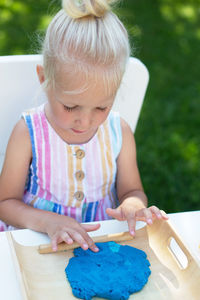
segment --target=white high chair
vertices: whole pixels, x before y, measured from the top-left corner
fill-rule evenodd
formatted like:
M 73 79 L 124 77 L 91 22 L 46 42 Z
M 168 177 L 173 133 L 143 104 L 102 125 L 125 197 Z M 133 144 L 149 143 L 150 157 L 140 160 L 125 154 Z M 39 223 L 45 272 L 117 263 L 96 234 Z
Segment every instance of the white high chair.
M 1 93 L 0 104 L 0 173 L 3 164 L 7 143 L 12 130 L 15 124 L 19 119 L 22 111 L 29 108 L 40 104 L 44 99 L 42 99 L 40 91 L 40 85 L 36 73 L 36 64 L 42 64 L 42 55 L 20 55 L 18 56 L 4 56 L 0 57 L 0 89 Z M 121 115 L 129 124 L 134 133 L 136 126 L 145 94 L 149 79 L 148 71 L 144 64 L 140 60 L 130 57 L 121 85 L 117 94 L 113 110 L 119 111 Z

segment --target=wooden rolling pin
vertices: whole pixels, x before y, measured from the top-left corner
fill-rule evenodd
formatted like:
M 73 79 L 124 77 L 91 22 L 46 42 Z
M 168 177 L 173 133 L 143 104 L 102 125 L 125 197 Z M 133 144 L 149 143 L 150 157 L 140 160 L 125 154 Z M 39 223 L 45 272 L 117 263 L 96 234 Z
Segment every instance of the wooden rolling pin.
M 92 237 L 94 243 L 105 242 L 112 241 L 116 242 L 120 242 L 129 240 L 133 239 L 133 236 L 128 232 L 120 232 L 122 233 L 111 234 L 100 236 Z M 68 244 L 64 242 L 61 243 L 57 245 L 57 251 L 53 251 L 52 248 L 51 244 L 44 244 L 39 246 L 38 249 L 39 253 L 42 254 L 54 253 L 58 252 L 65 251 L 73 249 L 80 247 L 80 245 L 76 242 L 75 242 L 72 244 Z

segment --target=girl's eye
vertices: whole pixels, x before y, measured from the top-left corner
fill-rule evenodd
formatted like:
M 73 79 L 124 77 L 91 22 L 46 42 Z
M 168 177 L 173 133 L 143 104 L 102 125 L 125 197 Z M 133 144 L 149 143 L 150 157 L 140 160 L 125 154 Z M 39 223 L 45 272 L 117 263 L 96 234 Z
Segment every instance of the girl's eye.
M 69 112 L 73 111 L 77 106 L 71 107 L 65 106 L 64 104 L 64 109 Z
M 106 107 L 101 108 L 103 107 L 101 107 L 97 107 L 97 109 L 101 111 L 104 111 L 108 108 Z

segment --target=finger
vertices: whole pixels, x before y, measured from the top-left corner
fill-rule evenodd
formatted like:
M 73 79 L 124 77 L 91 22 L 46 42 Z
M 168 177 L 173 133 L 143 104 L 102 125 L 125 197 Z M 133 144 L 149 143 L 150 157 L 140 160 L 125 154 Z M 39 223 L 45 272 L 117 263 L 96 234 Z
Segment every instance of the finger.
M 83 229 L 88 232 L 93 231 L 94 231 L 100 228 L 101 225 L 98 223 L 96 224 L 80 224 Z
M 87 250 L 89 247 L 92 251 L 96 252 L 100 251 L 99 250 L 97 246 L 96 246 L 91 238 L 83 229 L 83 232 L 75 232 L 71 234 L 70 234 L 76 242 L 80 245 L 83 250 Z
M 72 244 L 73 243 L 73 239 L 71 238 L 67 232 L 63 231 L 60 235 L 60 239 L 68 244 Z
M 145 213 L 144 211 L 145 214 L 146 222 L 148 225 L 152 225 L 153 224 L 152 215 L 151 211 L 149 209 L 145 209 Z
M 148 209 L 150 209 L 152 213 L 156 218 L 161 219 L 162 217 L 162 215 L 159 209 L 155 206 L 152 206 Z
M 155 206 L 151 206 L 150 209 L 153 214 L 159 219 L 169 220 L 167 219 L 169 219 L 166 213 L 162 210 L 161 210 Z
M 124 220 L 124 219 L 121 214 L 121 210 L 119 209 L 117 209 L 107 208 L 106 211 L 107 214 L 111 217 L 116 219 L 120 221 Z
M 130 234 L 133 236 L 135 235 L 135 233 L 136 219 L 135 214 L 129 214 L 127 217 L 127 221 L 129 229 Z
M 87 250 L 89 247 L 87 242 L 85 238 L 84 240 L 84 238 L 80 232 L 75 231 L 71 231 L 70 234 L 71 238 L 78 243 L 83 250 Z
M 73 241 L 69 235 L 65 232 L 64 231 L 62 232 L 58 233 L 60 234 L 56 234 L 52 237 L 51 241 L 52 249 L 53 251 L 57 251 L 58 247 L 57 246 L 58 244 L 64 241 L 65 242 L 68 244 L 72 244 L 73 242 Z
M 82 232 L 80 232 L 82 236 L 87 243 L 88 247 L 89 248 L 94 252 L 98 252 L 99 250 L 99 249 L 96 245 L 93 240 L 84 229 L 82 230 L 80 231 Z M 82 224 L 80 225 L 84 225 L 86 224 Z
M 56 252 L 57 251 L 57 247 L 58 241 L 57 242 L 58 238 L 57 236 L 54 236 L 51 241 L 52 250 Z
M 164 220 L 168 220 L 169 218 L 165 212 L 166 211 L 160 210 L 162 217 Z
M 99 249 L 92 239 L 90 238 L 89 242 L 88 240 L 87 242 L 90 249 L 94 252 L 98 252 L 99 250 Z
M 136 218 L 145 222 L 149 225 L 152 225 L 152 223 L 153 225 L 152 214 L 149 208 L 143 208 L 145 209 L 141 209 L 136 212 Z
M 135 210 L 132 210 L 125 208 L 122 207 L 121 210 L 121 215 L 123 219 L 123 220 L 127 220 L 129 231 L 132 236 L 136 235 L 135 234 L 136 218 L 135 214 Z

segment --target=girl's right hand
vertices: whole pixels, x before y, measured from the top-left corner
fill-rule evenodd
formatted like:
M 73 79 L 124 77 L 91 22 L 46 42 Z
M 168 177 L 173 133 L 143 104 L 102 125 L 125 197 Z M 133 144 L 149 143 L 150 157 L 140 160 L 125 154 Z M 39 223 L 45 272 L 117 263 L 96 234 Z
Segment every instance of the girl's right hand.
M 67 243 L 67 244 L 71 244 L 75 241 L 78 243 L 83 250 L 87 250 L 89 248 L 94 252 L 98 252 L 99 250 L 97 246 L 94 243 L 92 239 L 88 234 L 87 232 L 97 230 L 100 226 L 100 224 L 81 224 L 79 223 L 74 219 L 70 217 L 62 215 L 55 214 L 53 213 L 50 217 L 49 215 L 46 221 L 46 232 L 51 239 L 51 242 L 53 251 L 57 251 L 57 245 L 63 241 Z

